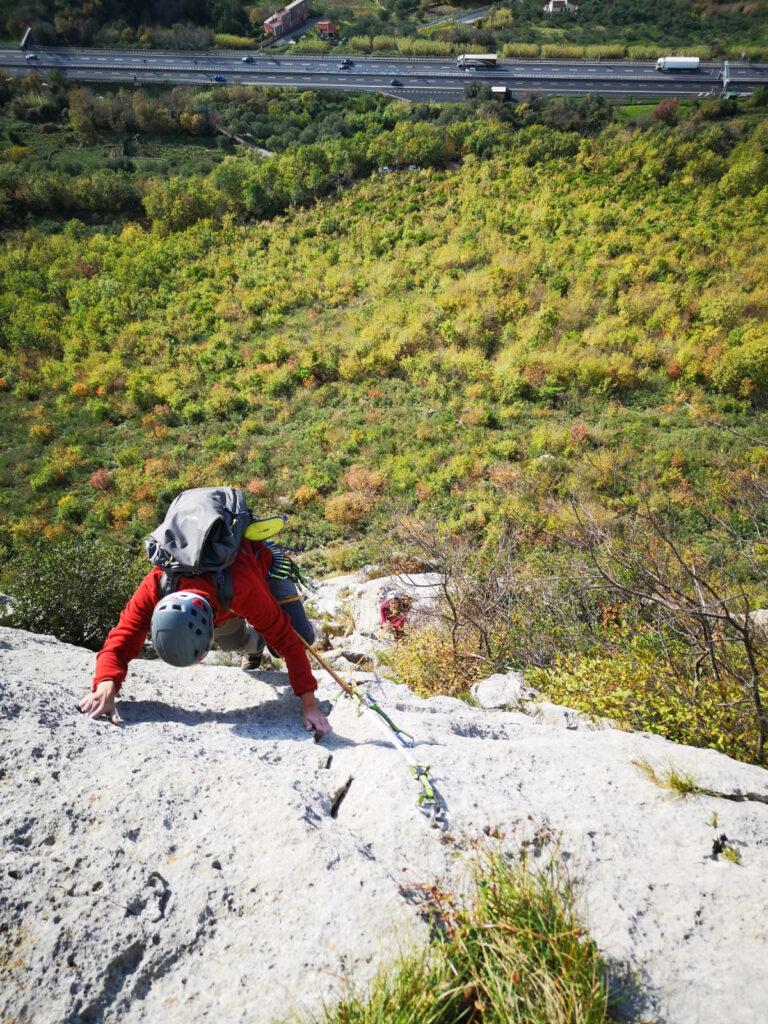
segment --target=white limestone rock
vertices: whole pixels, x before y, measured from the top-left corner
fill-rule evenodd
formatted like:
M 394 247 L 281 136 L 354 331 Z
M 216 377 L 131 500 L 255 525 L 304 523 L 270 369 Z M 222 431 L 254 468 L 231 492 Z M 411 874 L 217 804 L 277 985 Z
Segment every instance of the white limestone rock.
M 13 619 L 13 599 L 9 596 L 4 594 L 0 594 L 0 626 L 11 626 Z
M 407 895 L 415 885 L 464 876 L 464 854 L 484 831 L 503 835 L 503 847 L 544 859 L 557 844 L 576 884 L 582 915 L 617 976 L 630 971 L 640 990 L 623 996 L 625 1018 L 684 1024 L 759 1024 L 768 1019 L 766 883 L 768 876 L 768 806 L 699 795 L 675 800 L 636 769 L 639 760 L 689 773 L 704 787 L 729 793 L 768 795 L 768 774 L 712 751 L 681 747 L 656 736 L 554 725 L 517 712 L 478 709 L 448 697 L 419 700 L 402 685 L 370 684 L 397 723 L 416 737 L 415 757 L 431 764 L 434 781 L 446 800 L 449 830 L 444 836 L 417 810 L 415 785 L 398 750 L 345 698 L 330 713 L 335 732 L 318 744 L 300 726 L 297 703 L 283 674 L 210 666 L 178 671 L 160 662 L 134 661 L 121 704 L 122 728 L 84 718 L 74 709 L 93 669 L 93 653 L 17 630 L 0 628 L 0 934 L 2 938 L 0 1020 L 40 1024 L 158 1024 L 221 1020 L 231 1024 L 271 1024 L 295 1011 L 318 1013 L 342 991 L 344 977 L 362 985 L 397 952 L 427 938 L 427 927 Z M 723 833 L 742 857 L 739 865 L 713 854 L 713 843 Z M 321 698 L 334 696 L 332 682 L 320 673 Z M 362 683 L 371 675 L 351 672 Z
M 476 683 L 471 688 L 471 695 L 480 707 L 487 709 L 519 709 L 522 703 L 532 699 L 537 695 L 537 691 L 527 685 L 521 673 L 514 671 L 509 671 L 505 673 L 498 673 Z

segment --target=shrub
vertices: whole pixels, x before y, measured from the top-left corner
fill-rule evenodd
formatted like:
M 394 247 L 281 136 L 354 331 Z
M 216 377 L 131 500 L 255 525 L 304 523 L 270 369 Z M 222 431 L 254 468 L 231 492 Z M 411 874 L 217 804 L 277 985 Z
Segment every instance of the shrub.
M 377 492 L 382 488 L 384 481 L 383 475 L 364 466 L 355 464 L 350 467 L 345 477 L 345 482 L 351 490 L 366 492 Z
M 464 656 L 456 655 L 449 631 L 443 625 L 431 625 L 423 629 L 410 633 L 396 645 L 384 651 L 380 656 L 381 660 L 392 672 L 387 673 L 422 697 L 445 695 L 466 699 L 472 684 L 488 674 L 487 664 L 473 656 L 468 648 Z
M 318 498 L 320 493 L 317 488 L 306 485 L 300 485 L 294 493 L 293 497 L 297 504 L 302 505 L 307 505 L 312 503 Z
M 267 492 L 269 488 L 269 484 L 268 481 L 260 478 L 253 478 L 245 484 L 245 489 L 248 493 L 257 497 L 261 496 Z
M 768 334 L 763 333 L 758 329 L 746 332 L 742 344 L 726 351 L 719 359 L 712 372 L 712 379 L 715 386 L 739 397 L 750 399 L 757 402 L 764 401 L 768 398 Z
M 52 634 L 60 640 L 98 650 L 143 574 L 146 564 L 129 550 L 104 541 L 88 539 L 78 535 L 64 534 L 49 542 L 38 541 L 22 549 L 11 559 L 2 576 L 2 585 L 13 597 L 13 626 L 38 633 Z
M 539 56 L 541 47 L 536 43 L 506 43 L 502 48 L 502 57 L 513 57 L 533 59 Z
M 325 507 L 325 517 L 328 522 L 342 526 L 353 526 L 362 520 L 372 508 L 373 502 L 369 494 L 358 491 L 347 491 L 329 498 Z
M 740 760 L 751 760 L 755 745 L 755 728 L 741 691 L 735 684 L 725 681 L 718 685 L 713 679 L 702 686 L 692 673 L 688 682 L 662 660 L 646 634 L 623 639 L 621 646 L 612 652 L 586 656 L 569 654 L 559 657 L 553 669 L 530 670 L 527 678 L 552 701 L 594 715 L 611 719 L 634 730 L 654 732 L 680 743 L 717 749 Z
M 255 40 L 249 37 L 226 33 L 216 33 L 214 36 L 214 44 L 216 48 L 227 49 L 249 49 L 255 45 Z
M 671 98 L 660 101 L 654 108 L 651 114 L 652 119 L 671 126 L 677 123 L 677 118 L 679 103 L 678 98 Z

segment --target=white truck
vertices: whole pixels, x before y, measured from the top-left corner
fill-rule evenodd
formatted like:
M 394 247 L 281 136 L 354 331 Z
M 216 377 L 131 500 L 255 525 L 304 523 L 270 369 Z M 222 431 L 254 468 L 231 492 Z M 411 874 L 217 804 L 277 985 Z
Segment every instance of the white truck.
M 457 65 L 462 68 L 495 67 L 497 64 L 497 54 L 462 54 L 457 57 Z
M 674 71 L 694 71 L 699 70 L 700 64 L 700 57 L 676 56 L 658 58 L 656 65 L 656 70 L 661 72 Z

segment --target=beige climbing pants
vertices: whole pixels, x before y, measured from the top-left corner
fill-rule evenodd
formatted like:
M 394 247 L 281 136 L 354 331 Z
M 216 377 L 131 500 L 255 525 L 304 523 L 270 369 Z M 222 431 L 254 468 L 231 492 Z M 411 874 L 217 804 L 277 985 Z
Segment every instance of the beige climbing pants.
M 264 647 L 264 641 L 252 626 L 243 618 L 237 617 L 228 620 L 214 629 L 214 642 L 222 651 L 238 651 L 245 654 L 260 653 Z M 269 579 L 268 583 L 271 594 L 288 615 L 295 630 L 310 644 L 315 640 L 314 629 L 305 612 L 301 598 L 293 581 L 289 579 Z
M 260 652 L 263 648 L 263 640 L 253 627 L 243 618 L 236 617 L 226 621 L 214 629 L 214 642 L 221 651 L 236 651 L 247 654 Z

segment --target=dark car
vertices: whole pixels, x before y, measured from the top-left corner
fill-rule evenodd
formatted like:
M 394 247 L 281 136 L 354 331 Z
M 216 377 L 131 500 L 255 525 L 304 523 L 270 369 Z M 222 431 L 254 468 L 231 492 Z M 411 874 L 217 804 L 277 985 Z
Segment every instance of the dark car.
M 216 82 L 225 82 L 226 80 L 224 76 L 222 75 L 214 75 L 212 79 Z
M 353 62 L 349 59 L 345 58 L 337 66 L 339 70 L 351 68 L 353 66 Z
M 389 82 L 390 86 L 400 87 L 402 86 L 402 82 L 397 79 L 393 79 Z
M 246 63 L 252 63 L 254 58 L 250 55 L 246 55 L 241 58 L 241 62 Z

